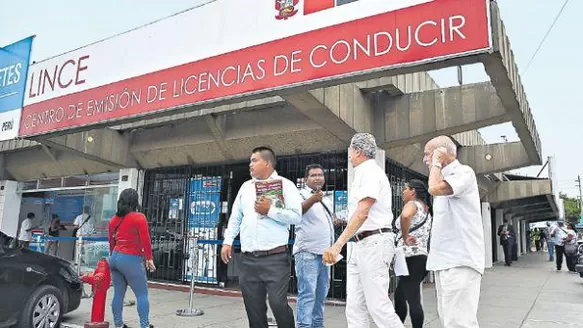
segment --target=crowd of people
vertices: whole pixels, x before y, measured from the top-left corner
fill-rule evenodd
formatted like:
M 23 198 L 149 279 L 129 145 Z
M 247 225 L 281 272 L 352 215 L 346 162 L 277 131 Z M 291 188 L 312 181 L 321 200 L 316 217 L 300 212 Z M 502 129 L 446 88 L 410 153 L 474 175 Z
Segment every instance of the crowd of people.
M 354 172 L 348 202 L 348 216 L 334 214 L 332 203 L 324 194 L 325 168 L 316 163 L 308 166 L 305 171 L 305 187 L 298 191 L 296 184 L 277 174 L 275 153 L 264 146 L 253 150 L 249 167 L 252 178 L 243 184 L 235 199 L 222 246 L 221 257 L 228 264 L 233 256 L 233 242 L 238 234 L 241 242 L 240 284 L 250 327 L 268 328 L 267 307 L 268 302 L 279 328 L 324 327 L 324 303 L 328 290 L 331 266 L 342 259 L 341 250 L 347 245 L 346 315 L 348 327 L 368 327 L 370 317 L 378 327 L 401 328 L 409 315 L 414 328 L 423 327 L 424 315 L 420 297 L 420 286 L 429 270 L 435 274 L 439 316 L 443 327 L 478 327 L 477 314 L 481 281 L 485 266 L 484 241 L 478 185 L 474 171 L 457 160 L 457 147 L 449 137 L 438 137 L 427 143 L 424 150 L 424 161 L 430 171 L 428 184 L 418 180 L 407 181 L 403 193 L 404 209 L 397 218 L 393 218 L 391 186 L 384 171 L 375 161 L 377 149 L 376 141 L 371 134 L 357 132 L 351 140 L 349 156 Z M 295 318 L 287 299 L 291 258 L 288 248 L 288 238 L 291 225 L 295 226 L 296 239 L 292 251 L 298 283 L 298 298 Z M 266 181 L 280 180 L 282 188 L 279 206 L 257 193 L 256 185 Z M 389 272 L 392 262 L 399 277 L 393 304 L 389 296 Z M 342 235 L 335 238 L 334 226 L 345 225 Z
M 252 151 L 249 167 L 251 178 L 242 185 L 234 201 L 221 249 L 221 259 L 225 263 L 232 261 L 234 240 L 239 236 L 241 245 L 240 286 L 250 327 L 268 328 L 267 307 L 268 302 L 279 328 L 324 327 L 324 305 L 330 283 L 330 268 L 342 259 L 341 251 L 347 245 L 346 316 L 348 327 L 368 327 L 370 317 L 379 328 L 401 328 L 409 315 L 413 328 L 421 328 L 424 322 L 424 314 L 421 298 L 421 285 L 429 271 L 434 273 L 439 317 L 443 327 L 478 327 L 477 316 L 481 281 L 485 266 L 485 252 L 480 199 L 474 169 L 457 161 L 457 145 L 448 137 L 440 136 L 425 144 L 423 161 L 429 168 L 429 183 L 414 179 L 406 182 L 402 192 L 403 210 L 396 218 L 392 212 L 392 189 L 386 174 L 376 161 L 377 146 L 374 137 L 366 132 L 353 135 L 349 149 L 349 157 L 354 173 L 349 194 L 347 215 L 335 214 L 333 203 L 324 193 L 326 169 L 316 162 L 305 168 L 305 186 L 300 189 L 291 181 L 277 174 L 275 153 L 269 147 L 258 147 Z M 133 189 L 126 189 L 120 194 L 116 214 L 109 223 L 109 237 L 114 294 L 112 305 L 115 327 L 126 328 L 122 316 L 123 302 L 128 285 L 135 292 L 141 328 L 150 328 L 148 295 L 146 271 L 155 271 L 147 220 L 139 210 L 138 193 Z M 548 248 L 549 261 L 556 261 L 556 269 L 561 271 L 564 257 L 568 271 L 575 271 L 577 243 L 577 233 L 573 224 L 556 223 L 531 232 L 530 237 L 537 252 Z M 507 266 L 517 259 L 517 236 L 511 220 L 505 219 L 497 230 Z M 295 260 L 298 294 L 295 317 L 287 299 L 292 254 Z M 30 213 L 21 228 L 21 240 L 29 240 L 34 214 Z M 54 214 L 48 229 L 49 235 L 56 236 L 63 227 L 58 216 Z M 389 296 L 390 266 L 398 277 L 393 303 Z M 90 218 L 88 207 L 75 221 L 75 227 L 80 230 Z M 47 242 L 46 253 L 55 254 L 58 248 L 57 241 Z M 289 231 L 294 225 L 296 238 L 291 250 L 288 245 Z M 342 234 L 336 238 L 334 229 L 339 226 L 344 226 Z M 273 188 L 263 195 L 264 188 Z
M 546 222 L 546 228 L 534 228 L 527 231 L 527 238 L 528 251 L 547 251 L 549 255 L 548 262 L 556 262 L 556 271 L 561 271 L 565 260 L 568 272 L 576 273 L 575 267 L 577 262 L 578 250 L 578 234 L 574 224 L 561 221 L 557 221 L 556 223 Z M 511 266 L 512 262 L 517 260 L 516 252 L 517 244 L 517 236 L 511 220 L 504 219 L 503 224 L 498 227 L 498 235 L 500 240 L 500 244 L 504 249 L 505 266 Z
M 402 212 L 395 219 L 392 212 L 392 189 L 386 174 L 376 161 L 377 146 L 374 137 L 367 133 L 357 133 L 352 138 L 349 150 L 349 158 L 354 171 L 348 202 L 348 215 L 339 215 L 333 211 L 333 202 L 324 195 L 326 169 L 316 162 L 305 169 L 305 186 L 299 190 L 293 182 L 277 174 L 274 150 L 267 147 L 258 147 L 252 151 L 249 167 L 251 178 L 242 185 L 234 201 L 221 249 L 221 258 L 226 264 L 232 260 L 234 239 L 239 235 L 241 247 L 240 274 L 239 281 L 250 328 L 268 328 L 267 302 L 279 328 L 324 327 L 324 304 L 330 283 L 330 267 L 342 259 L 341 250 L 347 245 L 346 317 L 349 328 L 368 327 L 370 317 L 379 328 L 401 328 L 409 315 L 414 328 L 423 327 L 424 315 L 420 292 L 422 282 L 429 271 L 434 271 L 439 315 L 443 327 L 478 327 L 477 315 L 481 281 L 485 266 L 484 241 L 478 186 L 474 170 L 458 161 L 456 144 L 447 136 L 438 137 L 425 144 L 423 160 L 430 170 L 428 184 L 418 180 L 407 181 L 402 194 L 404 204 Z M 126 189 L 120 194 L 116 214 L 109 223 L 110 264 L 114 289 L 112 306 L 115 328 L 127 327 L 123 319 L 123 302 L 128 285 L 136 295 L 141 328 L 151 328 L 146 271 L 156 271 L 147 220 L 139 210 L 138 193 L 133 189 Z M 299 288 L 295 319 L 287 298 L 292 254 Z M 393 264 L 398 277 L 394 305 L 389 296 L 390 268 Z M 292 250 L 288 246 L 289 230 L 294 225 L 296 237 Z M 54 217 L 49 230 L 52 234 L 61 229 L 58 217 Z M 88 212 L 76 219 L 81 227 L 89 216 Z M 335 237 L 336 226 L 344 226 L 342 235 Z M 564 252 L 562 246 L 557 246 L 557 253 Z M 259 194 L 266 188 L 271 188 L 269 193 Z

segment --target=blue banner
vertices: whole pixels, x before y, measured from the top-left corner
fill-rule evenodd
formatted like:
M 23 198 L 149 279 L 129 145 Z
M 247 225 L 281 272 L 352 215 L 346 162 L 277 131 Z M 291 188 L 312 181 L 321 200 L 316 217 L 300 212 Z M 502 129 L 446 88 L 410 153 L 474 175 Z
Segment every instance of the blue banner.
M 347 209 L 348 199 L 348 195 L 347 191 L 336 190 L 334 193 L 334 211 L 337 212 L 345 211 Z
M 191 179 L 190 193 L 188 196 L 188 225 L 189 231 L 199 234 L 199 238 L 205 240 L 213 240 L 217 239 L 217 227 L 219 222 L 221 211 L 221 198 L 222 180 L 220 176 L 198 176 L 195 178 Z M 197 266 L 193 269 L 191 260 L 186 260 L 184 276 L 184 281 L 190 281 L 194 275 L 196 282 L 208 284 L 217 284 L 217 266 L 218 256 L 217 245 L 205 245 L 196 249 L 191 248 L 190 240 L 186 248 L 191 257 L 198 256 Z
M 189 199 L 189 228 L 214 228 L 218 225 L 221 209 L 220 199 L 221 187 L 221 179 L 220 175 L 215 177 L 198 177 L 191 180 L 191 189 Z
M 17 137 L 19 128 L 21 113 L 25 96 L 27 79 L 33 36 L 4 47 L 0 47 L 0 140 L 8 140 Z

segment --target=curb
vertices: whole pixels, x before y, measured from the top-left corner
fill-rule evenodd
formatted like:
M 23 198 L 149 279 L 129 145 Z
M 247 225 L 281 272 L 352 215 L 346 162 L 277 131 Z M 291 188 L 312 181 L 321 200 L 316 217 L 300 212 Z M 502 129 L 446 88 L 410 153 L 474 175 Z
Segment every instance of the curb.
M 205 287 L 195 286 L 195 294 L 199 294 L 208 295 L 218 296 L 235 297 L 242 298 L 242 293 L 238 290 L 218 288 Z M 151 281 L 147 283 L 149 288 L 170 291 L 175 291 L 184 292 L 188 293 L 191 290 L 189 286 L 177 284 L 169 283 L 151 282 Z M 333 299 L 329 299 L 324 303 L 329 306 L 345 306 L 347 302 Z M 288 296 L 288 301 L 291 303 L 297 303 L 297 296 Z

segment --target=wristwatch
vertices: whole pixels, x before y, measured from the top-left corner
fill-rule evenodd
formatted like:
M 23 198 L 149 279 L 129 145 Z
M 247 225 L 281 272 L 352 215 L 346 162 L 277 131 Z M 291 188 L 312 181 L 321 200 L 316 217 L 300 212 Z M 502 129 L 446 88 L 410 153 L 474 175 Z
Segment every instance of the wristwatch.
M 440 163 L 433 163 L 432 166 L 439 167 L 437 168 L 442 169 L 442 164 Z

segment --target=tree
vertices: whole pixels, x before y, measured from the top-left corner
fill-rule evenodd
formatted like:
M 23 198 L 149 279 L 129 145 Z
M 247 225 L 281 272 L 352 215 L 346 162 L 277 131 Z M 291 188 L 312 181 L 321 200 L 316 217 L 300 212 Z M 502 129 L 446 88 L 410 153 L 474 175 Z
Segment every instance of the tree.
M 559 197 L 563 200 L 565 213 L 565 218 L 567 222 L 571 222 L 576 223 L 579 221 L 580 213 L 580 203 L 578 199 L 576 198 L 572 198 L 568 196 L 564 193 L 559 193 Z

